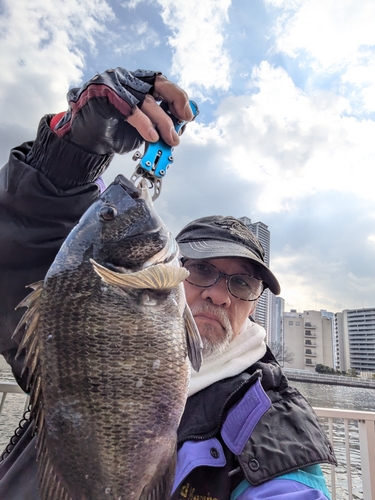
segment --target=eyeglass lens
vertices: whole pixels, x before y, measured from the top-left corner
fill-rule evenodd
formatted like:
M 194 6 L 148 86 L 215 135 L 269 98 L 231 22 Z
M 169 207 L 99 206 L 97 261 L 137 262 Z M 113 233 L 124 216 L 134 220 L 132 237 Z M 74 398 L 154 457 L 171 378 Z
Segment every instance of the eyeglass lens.
M 236 274 L 228 275 L 222 272 L 212 264 L 202 261 L 194 262 L 196 261 L 188 261 L 184 263 L 184 267 L 188 270 L 190 274 L 186 281 L 196 286 L 203 287 L 209 287 L 218 282 L 221 276 L 225 276 L 227 279 L 227 286 L 230 293 L 237 298 L 248 301 L 255 300 L 262 294 L 264 287 L 262 281 L 258 279 L 245 274 Z

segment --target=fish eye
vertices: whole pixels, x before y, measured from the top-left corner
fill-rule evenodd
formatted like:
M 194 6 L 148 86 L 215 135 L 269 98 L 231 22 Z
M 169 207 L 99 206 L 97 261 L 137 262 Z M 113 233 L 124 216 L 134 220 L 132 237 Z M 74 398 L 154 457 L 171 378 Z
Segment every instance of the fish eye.
M 112 220 L 117 216 L 117 212 L 116 208 L 110 205 L 104 205 L 100 210 L 100 216 L 103 220 L 107 221 L 111 221 Z

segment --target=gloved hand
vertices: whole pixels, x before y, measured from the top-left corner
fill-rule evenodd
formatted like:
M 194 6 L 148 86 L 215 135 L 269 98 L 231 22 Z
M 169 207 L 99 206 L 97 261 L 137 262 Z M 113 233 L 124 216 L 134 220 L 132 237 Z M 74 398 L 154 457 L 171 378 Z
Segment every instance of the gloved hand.
M 81 87 L 70 90 L 67 95 L 70 109 L 64 114 L 55 116 L 52 120 L 50 125 L 57 135 L 91 153 L 102 155 L 116 153 L 123 154 L 139 147 L 143 141 L 156 142 L 160 135 L 169 146 L 176 146 L 179 142 L 179 138 L 174 129 L 172 121 L 168 115 L 157 103 L 155 99 L 161 99 L 167 102 L 170 112 L 179 119 L 189 121 L 193 118 L 187 95 L 182 89 L 168 80 L 158 72 L 141 70 L 131 71 L 118 67 L 97 75 Z

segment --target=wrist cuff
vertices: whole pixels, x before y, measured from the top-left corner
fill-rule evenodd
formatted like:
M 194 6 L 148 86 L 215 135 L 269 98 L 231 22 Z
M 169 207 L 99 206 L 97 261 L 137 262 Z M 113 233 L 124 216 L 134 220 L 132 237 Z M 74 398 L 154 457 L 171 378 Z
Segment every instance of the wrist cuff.
M 27 156 L 26 161 L 29 165 L 39 171 L 52 183 L 59 189 L 66 190 L 93 182 L 100 177 L 109 165 L 114 155 L 112 154 L 104 155 L 100 155 L 89 153 L 57 136 L 51 129 L 49 125 L 53 115 L 46 115 L 40 122 L 36 139 L 30 151 Z

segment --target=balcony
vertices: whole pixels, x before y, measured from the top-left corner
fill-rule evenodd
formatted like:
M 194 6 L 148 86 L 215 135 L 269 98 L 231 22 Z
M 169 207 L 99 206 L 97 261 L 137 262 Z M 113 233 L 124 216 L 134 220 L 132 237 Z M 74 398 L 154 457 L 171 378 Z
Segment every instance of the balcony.
M 312 322 L 305 322 L 304 326 L 306 327 L 304 328 L 310 328 L 315 329 L 316 327 L 316 325 L 311 323 Z
M 304 345 L 310 347 L 316 347 L 316 342 L 312 340 L 308 339 L 307 340 L 305 339 Z
M 316 364 L 312 359 L 306 358 L 305 361 L 305 366 L 307 367 L 311 367 L 315 368 Z
M 309 330 L 306 330 L 305 333 L 305 337 L 311 337 L 316 338 L 316 332 L 313 332 Z
M 316 357 L 317 355 L 316 351 L 312 351 L 311 349 L 305 349 L 305 355 L 307 356 L 311 356 Z

